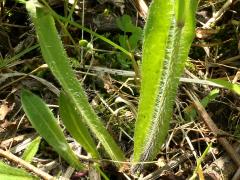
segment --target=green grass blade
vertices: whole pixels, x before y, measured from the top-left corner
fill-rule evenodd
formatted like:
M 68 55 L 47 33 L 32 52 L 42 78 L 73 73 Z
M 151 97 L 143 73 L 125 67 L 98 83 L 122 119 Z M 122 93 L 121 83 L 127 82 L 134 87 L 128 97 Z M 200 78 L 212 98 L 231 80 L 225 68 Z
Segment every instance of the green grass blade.
M 22 160 L 23 159 L 28 162 L 31 162 L 33 158 L 36 154 L 38 150 L 40 142 L 41 142 L 41 137 L 38 137 L 34 139 L 28 146 L 24 152 L 22 156 Z
M 35 49 L 39 47 L 39 44 L 36 44 L 20 52 L 14 56 L 8 59 L 2 59 L 0 62 L 0 69 L 8 67 L 10 63 L 12 63 L 21 57 Z
M 0 179 L 5 180 L 33 180 L 40 179 L 36 177 L 35 177 L 32 175 L 28 173 L 22 169 L 12 167 L 6 164 L 1 161 L 0 162 Z
M 228 89 L 234 92 L 239 95 L 240 95 L 240 85 L 236 84 L 234 84 L 230 82 L 224 80 L 218 79 L 209 79 L 207 80 L 220 85 L 227 89 Z
M 200 171 L 202 174 L 202 169 L 201 164 L 204 160 L 206 156 L 207 156 L 209 152 L 212 147 L 212 142 L 208 144 L 207 148 L 206 148 L 201 156 L 201 158 L 200 156 L 197 160 L 197 165 L 192 176 L 188 179 L 190 180 L 194 180 L 197 179 L 197 173 L 199 174 Z M 201 179 L 200 177 L 199 179 Z
M 180 77 L 183 71 L 185 63 L 194 36 L 195 20 L 195 12 L 197 5 L 197 1 L 186 0 L 183 2 L 171 0 L 169 1 L 153 0 L 153 1 L 149 9 L 149 14 L 147 22 L 145 26 L 143 50 L 142 77 L 140 97 L 137 120 L 135 129 L 134 142 L 134 162 L 150 160 L 154 158 L 159 151 L 166 137 L 170 120 L 171 120 L 174 102 Z
M 80 163 L 77 157 L 72 150 L 68 144 L 62 131 L 52 113 L 50 110 L 42 100 L 37 96 L 26 90 L 21 91 L 21 101 L 25 112 L 32 125 L 36 130 L 54 149 L 58 154 L 66 160 L 69 164 L 78 169 L 82 169 L 84 167 Z
M 35 26 L 38 37 L 39 42 L 44 59 L 48 65 L 52 72 L 58 80 L 62 86 L 64 90 L 73 103 L 75 108 L 77 109 L 83 118 L 85 123 L 86 123 L 94 134 L 99 140 L 102 144 L 109 155 L 113 160 L 121 161 L 125 159 L 123 153 L 112 137 L 110 135 L 88 102 L 88 101 L 83 89 L 77 79 L 69 63 L 66 53 L 60 40 L 55 26 L 54 19 L 48 11 L 42 7 L 36 7 L 36 3 L 32 0 L 27 2 L 27 8 L 31 16 Z
M 61 119 L 63 122 L 69 133 L 74 137 L 77 142 L 83 146 L 85 150 L 91 154 L 93 158 L 98 158 L 100 157 L 97 151 L 97 148 L 95 143 L 84 123 L 82 120 L 81 115 L 74 107 L 74 105 L 70 100 L 66 93 L 62 92 L 61 92 L 59 100 L 59 106 Z

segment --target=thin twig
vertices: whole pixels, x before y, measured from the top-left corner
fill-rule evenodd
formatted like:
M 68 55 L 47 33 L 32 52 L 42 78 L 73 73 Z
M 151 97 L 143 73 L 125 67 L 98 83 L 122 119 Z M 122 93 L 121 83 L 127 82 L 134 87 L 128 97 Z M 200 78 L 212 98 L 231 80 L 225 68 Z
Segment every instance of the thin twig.
M 219 11 L 214 14 L 213 17 L 208 20 L 207 23 L 206 22 L 203 26 L 203 28 L 210 28 L 212 24 L 216 23 L 222 16 L 233 2 L 235 0 L 227 0 L 226 2 Z
M 193 156 L 193 154 L 184 154 L 179 157 L 175 158 L 168 163 L 168 164 L 161 168 L 148 175 L 141 179 L 144 180 L 154 180 L 158 179 L 161 175 L 162 172 L 165 171 L 169 171 L 174 169 L 187 160 Z
M 225 153 L 220 156 L 221 157 L 215 158 L 215 160 L 204 169 L 204 173 L 206 177 L 212 177 L 211 179 L 231 179 L 231 178 L 237 170 L 239 168 L 234 164 L 236 163 L 232 163 L 232 160 L 227 153 Z M 232 145 L 236 152 L 240 155 L 240 144 L 237 142 Z M 238 180 L 240 179 L 239 177 Z
M 0 151 L 0 156 L 2 156 L 16 163 L 17 164 L 21 165 L 21 166 L 30 171 L 34 173 L 40 177 L 46 180 L 53 180 L 54 178 L 54 177 L 43 171 L 30 164 L 22 159 L 12 154 L 11 152 L 2 150 L 1 148 Z
M 222 136 L 225 135 L 224 131 L 223 131 L 219 129 L 218 128 L 214 122 L 206 111 L 205 109 L 199 101 L 197 97 L 192 93 L 185 89 L 186 92 L 190 98 L 193 102 L 193 104 L 201 118 L 202 118 L 210 130 L 214 133 L 217 138 L 217 139 L 219 142 L 224 148 L 229 155 L 237 166 L 240 167 L 240 160 L 238 155 L 235 150 L 234 150 L 232 146 L 225 137 Z
M 238 56 L 234 56 L 230 58 L 220 61 L 219 63 L 224 64 L 228 64 L 236 62 L 234 61 L 239 61 L 240 57 L 240 55 L 236 55 Z
M 121 70 L 108 68 L 104 67 L 94 66 L 90 67 L 87 65 L 86 64 L 85 68 L 81 66 L 80 68 L 86 69 L 90 68 L 90 70 L 94 71 L 98 74 L 106 73 L 115 75 L 131 77 L 135 77 L 135 72 L 133 71 Z M 216 83 L 210 82 L 212 81 L 198 79 L 188 78 L 181 77 L 180 80 L 180 82 L 187 83 L 194 83 L 199 84 L 212 86 L 217 87 L 224 88 L 223 86 Z M 74 72 L 78 73 L 82 73 L 84 72 L 76 71 Z
M 129 2 L 132 4 L 139 14 L 145 21 L 147 17 L 148 7 L 144 0 L 130 0 Z

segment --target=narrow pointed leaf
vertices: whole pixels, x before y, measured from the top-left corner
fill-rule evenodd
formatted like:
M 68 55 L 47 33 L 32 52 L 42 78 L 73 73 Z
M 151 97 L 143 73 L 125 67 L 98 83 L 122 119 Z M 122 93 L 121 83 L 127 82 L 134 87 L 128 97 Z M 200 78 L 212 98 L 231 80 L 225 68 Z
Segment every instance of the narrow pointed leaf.
M 135 129 L 134 142 L 134 162 L 150 160 L 156 156 L 165 140 L 172 115 L 174 102 L 180 77 L 183 71 L 185 62 L 194 36 L 195 22 L 195 12 L 197 5 L 197 0 L 171 0 L 167 1 L 157 0 L 153 0 L 149 9 L 149 13 L 145 29 L 144 36 L 142 68 L 142 77 L 140 97 L 137 120 Z
M 23 170 L 24 169 L 16 168 L 12 167 L 6 164 L 1 161 L 0 162 L 0 179 L 5 180 L 33 180 L 40 179 L 38 178 Z
M 78 110 L 84 120 L 85 124 L 87 124 L 90 129 L 99 140 L 102 144 L 109 155 L 112 159 L 120 161 L 124 160 L 124 156 L 123 153 L 112 137 L 110 135 L 88 102 L 87 98 L 84 91 L 71 68 L 67 55 L 59 38 L 55 25 L 54 20 L 50 13 L 43 7 L 35 5 L 35 0 L 31 0 L 26 3 L 27 8 L 35 26 L 36 32 L 38 36 L 38 39 L 44 59 L 55 76 L 62 86 L 64 90 L 73 103 L 75 108 Z
M 82 145 L 84 149 L 92 155 L 92 157 L 97 158 L 99 158 L 100 157 L 97 151 L 97 149 L 96 145 L 87 128 L 82 120 L 81 114 L 74 108 L 74 104 L 72 102 L 68 97 L 66 93 L 62 92 L 61 92 L 59 100 L 59 104 L 61 120 L 62 120 L 65 126 L 69 132 L 75 139 L 78 143 Z
M 82 169 L 84 167 L 80 163 L 77 157 L 72 150 L 68 144 L 61 129 L 57 123 L 57 121 L 50 110 L 42 100 L 37 96 L 26 90 L 21 91 L 21 99 L 23 107 L 24 110 L 33 127 L 54 149 L 58 154 L 66 160 L 69 164 L 78 169 Z
M 240 95 L 240 85 L 236 84 L 234 84 L 230 82 L 224 80 L 218 79 L 207 79 L 210 81 L 220 85 L 227 89 L 228 89 L 234 92 L 239 95 Z
M 22 160 L 23 159 L 28 162 L 31 162 L 33 158 L 36 154 L 38 150 L 40 142 L 41 142 L 41 137 L 38 137 L 34 139 L 27 147 L 22 156 Z

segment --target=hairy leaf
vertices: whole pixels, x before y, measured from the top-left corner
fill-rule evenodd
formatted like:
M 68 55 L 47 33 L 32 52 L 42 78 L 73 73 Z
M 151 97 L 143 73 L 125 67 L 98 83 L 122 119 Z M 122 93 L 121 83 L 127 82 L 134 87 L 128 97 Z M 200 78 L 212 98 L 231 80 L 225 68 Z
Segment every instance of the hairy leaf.
M 195 21 L 195 12 L 197 5 L 197 0 L 171 0 L 167 1 L 157 0 L 153 0 L 151 5 L 150 5 L 148 18 L 145 26 L 142 63 L 142 77 L 139 106 L 134 138 L 134 160 L 135 162 L 151 160 L 156 156 L 165 140 L 172 115 L 174 102 L 180 77 L 183 71 L 184 67 L 192 41 L 194 37 Z
M 52 113 L 50 110 L 42 100 L 37 96 L 31 93 L 30 91 L 26 90 L 22 90 L 21 95 L 21 100 L 23 107 L 24 110 L 32 125 L 41 136 L 53 147 L 56 152 L 66 160 L 69 164 L 78 169 L 82 169 L 84 167 L 83 166 L 78 159 L 68 144 L 62 131 Z
M 54 20 L 48 10 L 44 9 L 44 7 L 35 6 L 34 0 L 27 1 L 27 8 L 31 16 L 35 26 L 38 39 L 44 59 L 48 65 L 54 75 L 60 83 L 68 96 L 73 103 L 75 108 L 81 115 L 84 120 L 85 124 L 87 124 L 90 129 L 99 140 L 102 144 L 109 155 L 113 160 L 117 160 L 120 161 L 125 159 L 123 153 L 114 140 L 110 135 L 88 102 L 87 98 L 84 91 L 82 87 L 75 76 L 74 72 L 71 68 L 68 58 L 62 44 L 60 40 L 56 29 Z M 34 7 L 34 9 L 31 8 Z
M 77 110 L 76 108 L 73 108 L 74 106 L 73 102 L 69 99 L 66 93 L 62 92 L 61 92 L 59 100 L 60 111 L 60 115 L 65 126 L 69 132 L 75 139 L 75 140 L 83 146 L 87 152 L 88 152 L 95 158 L 99 158 L 99 155 L 97 151 L 97 148 L 88 130 L 84 124 L 84 123 L 82 120 L 81 114 Z

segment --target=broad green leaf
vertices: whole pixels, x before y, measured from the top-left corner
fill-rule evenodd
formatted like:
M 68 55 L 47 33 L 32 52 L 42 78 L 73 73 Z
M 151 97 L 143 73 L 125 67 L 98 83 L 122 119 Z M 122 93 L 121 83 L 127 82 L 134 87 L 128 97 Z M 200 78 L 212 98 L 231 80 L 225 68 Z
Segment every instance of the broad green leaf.
M 129 38 L 129 42 L 131 50 L 133 50 L 137 47 L 138 43 L 142 38 L 142 33 L 143 33 L 141 28 L 137 27 L 137 28 L 132 34 Z
M 236 84 L 234 84 L 230 82 L 224 80 L 218 79 L 208 79 L 208 81 L 210 81 L 220 85 L 227 89 L 228 89 L 234 92 L 239 95 L 240 95 L 240 85 Z
M 16 168 L 12 167 L 6 164 L 1 161 L 0 162 L 0 179 L 5 180 L 33 180 L 40 179 L 38 178 L 23 170 L 24 169 Z
M 92 155 L 92 157 L 97 158 L 99 158 L 100 157 L 97 151 L 97 148 L 95 143 L 88 130 L 84 124 L 83 119 L 82 121 L 81 115 L 74 107 L 73 109 L 74 105 L 73 103 L 70 99 L 64 92 L 61 92 L 59 100 L 59 104 L 61 120 L 62 120 L 65 126 L 69 132 L 75 139 L 78 143 L 82 145 L 86 151 Z
M 127 32 L 134 32 L 136 28 L 137 27 L 133 25 L 131 18 L 129 15 L 123 15 L 122 17 L 118 18 L 117 17 L 116 23 L 117 25 L 122 31 Z
M 171 0 L 167 1 L 157 0 L 153 0 L 150 6 L 148 18 L 144 31 L 144 37 L 142 67 L 142 77 L 138 115 L 136 123 L 134 139 L 134 160 L 135 162 L 151 160 L 156 156 L 165 140 L 172 115 L 174 102 L 180 77 L 183 71 L 184 67 L 192 41 L 194 37 L 195 25 L 195 12 L 197 5 L 197 0 Z
M 142 37 L 142 29 L 133 24 L 131 19 L 130 16 L 126 15 L 123 15 L 123 16 L 117 19 L 116 21 L 117 25 L 120 29 L 126 33 L 130 33 L 132 34 L 128 36 L 127 34 L 121 35 L 120 34 L 119 41 L 121 46 L 125 49 L 127 49 L 131 51 L 135 49 L 136 48 L 139 41 Z
M 83 89 L 70 66 L 67 55 L 60 40 L 56 29 L 54 20 L 49 11 L 42 7 L 35 7 L 35 0 L 31 0 L 27 2 L 26 6 L 32 19 L 35 26 L 36 31 L 44 60 L 45 60 L 52 72 L 62 86 L 64 90 L 73 103 L 75 108 L 81 115 L 85 123 L 99 140 L 102 144 L 109 155 L 113 160 L 121 161 L 125 159 L 123 153 L 112 137 L 110 135 L 88 102 L 87 97 Z
M 31 162 L 33 158 L 36 154 L 38 150 L 40 142 L 41 142 L 41 137 L 38 137 L 34 139 L 27 147 L 22 156 L 22 160 L 23 159 L 28 162 Z
M 37 96 L 26 90 L 22 90 L 21 95 L 21 100 L 23 108 L 27 116 L 35 130 L 47 141 L 49 145 L 51 145 L 58 154 L 66 160 L 69 164 L 78 169 L 82 169 L 84 167 L 83 166 L 79 161 L 77 157 L 72 150 L 68 144 L 62 131 L 52 113 L 50 110 L 42 100 Z

